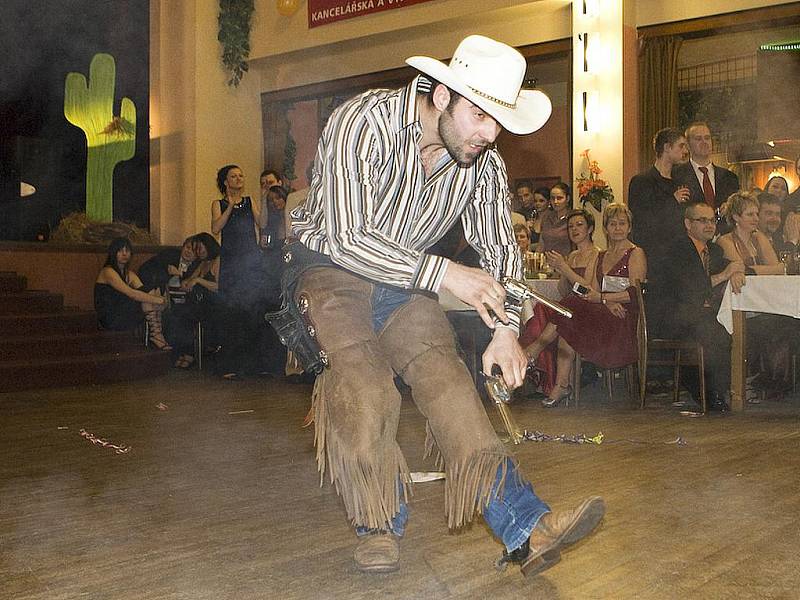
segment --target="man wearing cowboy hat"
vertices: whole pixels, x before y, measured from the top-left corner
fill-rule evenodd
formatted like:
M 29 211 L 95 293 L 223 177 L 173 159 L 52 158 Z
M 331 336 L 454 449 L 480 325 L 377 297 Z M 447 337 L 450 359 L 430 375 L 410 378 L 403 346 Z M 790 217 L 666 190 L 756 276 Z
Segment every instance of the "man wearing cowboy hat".
M 601 498 L 587 498 L 574 510 L 553 512 L 538 498 L 495 433 L 464 363 L 459 358 L 452 330 L 434 294 L 444 288 L 474 308 L 494 334 L 482 360 L 484 373 L 498 365 L 509 387 L 521 386 L 528 362 L 518 343 L 519 309 L 505 304 L 505 290 L 497 281 L 504 276 L 522 277 L 522 267 L 511 225 L 505 166 L 493 144 L 502 127 L 516 134 L 532 133 L 548 120 L 552 104 L 542 92 L 521 89 L 527 62 L 514 48 L 481 36 L 469 36 L 461 42 L 449 64 L 417 55 L 406 62 L 423 73 L 401 90 L 371 90 L 344 103 L 332 115 L 319 141 L 307 202 L 292 212 L 293 231 L 299 242 L 286 248 L 285 296 L 296 302 L 329 365 L 317 380 L 313 400 L 318 467 L 330 476 L 361 539 L 354 553 L 359 570 L 384 573 L 398 568 L 400 539 L 406 526 L 409 471 L 396 439 L 401 401 L 393 380 L 396 373 L 411 387 L 415 403 L 427 419 L 426 448 L 445 468 L 445 510 L 450 528 L 459 528 L 480 512 L 505 547 L 503 562 L 516 562 L 530 576 L 559 562 L 562 549 L 589 534 L 600 522 L 606 509 Z M 467 240 L 481 255 L 483 269 L 470 268 L 424 252 L 460 220 Z

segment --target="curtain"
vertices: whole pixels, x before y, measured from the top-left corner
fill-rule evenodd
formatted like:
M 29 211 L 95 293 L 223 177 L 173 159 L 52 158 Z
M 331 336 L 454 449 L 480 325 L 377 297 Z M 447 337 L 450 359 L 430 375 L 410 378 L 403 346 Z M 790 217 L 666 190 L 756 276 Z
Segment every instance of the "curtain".
M 651 165 L 655 158 L 652 146 L 652 141 L 657 131 L 664 127 L 678 127 L 678 84 L 677 80 L 678 56 L 682 42 L 682 38 L 675 36 L 643 38 L 639 61 L 639 104 L 640 120 L 639 163 L 642 170 Z
M 264 151 L 264 164 L 266 168 L 271 168 L 283 173 L 284 169 L 287 139 L 289 135 L 288 106 L 284 103 L 275 102 L 264 106 L 263 111 Z

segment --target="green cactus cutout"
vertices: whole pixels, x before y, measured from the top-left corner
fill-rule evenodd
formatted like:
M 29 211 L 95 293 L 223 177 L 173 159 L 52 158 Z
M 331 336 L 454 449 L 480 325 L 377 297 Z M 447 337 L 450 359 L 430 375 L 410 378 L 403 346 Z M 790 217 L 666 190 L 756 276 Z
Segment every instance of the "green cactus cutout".
M 110 54 L 99 53 L 93 57 L 89 70 L 89 83 L 83 74 L 71 72 L 66 75 L 65 86 L 64 114 L 67 120 L 84 131 L 87 141 L 86 208 L 87 217 L 91 220 L 108 223 L 113 221 L 113 174 L 117 163 L 133 158 L 135 151 L 136 109 L 133 102 L 127 97 L 121 100 L 121 117 L 114 116 L 113 111 L 115 88 L 115 60 Z

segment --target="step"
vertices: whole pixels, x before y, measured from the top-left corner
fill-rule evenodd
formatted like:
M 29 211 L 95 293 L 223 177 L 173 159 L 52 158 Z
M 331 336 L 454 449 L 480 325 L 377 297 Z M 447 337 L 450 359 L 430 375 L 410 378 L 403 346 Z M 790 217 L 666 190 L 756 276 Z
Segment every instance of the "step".
M 0 315 L 10 315 L 36 313 L 57 313 L 63 309 L 63 295 L 59 294 L 53 294 L 46 291 L 34 290 L 28 290 L 17 293 L 8 293 L 0 292 Z
M 130 332 L 102 331 L 95 331 L 66 334 L 9 336 L 3 335 L 0 339 L 0 361 L 9 361 L 51 357 L 81 356 L 131 350 L 143 347 L 143 340 Z
M 4 337 L 10 337 L 32 335 L 37 336 L 59 334 L 68 334 L 98 331 L 97 317 L 94 311 L 89 311 L 66 309 L 62 312 L 50 313 L 8 315 L 0 314 L 0 331 Z
M 171 367 L 171 353 L 142 348 L 137 350 L 89 355 L 85 356 L 13 361 L 0 363 L 0 392 L 7 392 L 33 389 L 120 382 L 152 378 L 165 374 Z
M 16 272 L 6 271 L 0 271 L 0 293 L 19 293 L 25 291 L 27 284 L 27 279 L 23 276 L 18 275 Z

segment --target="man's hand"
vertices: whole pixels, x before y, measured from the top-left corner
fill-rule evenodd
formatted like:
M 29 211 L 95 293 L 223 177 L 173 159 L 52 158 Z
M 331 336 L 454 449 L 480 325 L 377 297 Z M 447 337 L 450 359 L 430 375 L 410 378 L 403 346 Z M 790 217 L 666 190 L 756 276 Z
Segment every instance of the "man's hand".
M 508 318 L 504 309 L 505 289 L 488 273 L 482 269 L 468 267 L 449 261 L 441 287 L 445 289 L 476 310 L 485 324 L 490 328 L 494 328 L 493 320 L 487 309 L 492 310 L 503 323 L 508 323 Z
M 739 261 L 733 261 L 728 264 L 725 269 L 727 278 L 731 278 L 734 274 L 738 273 L 745 274 L 745 266 L 743 262 Z
M 681 204 L 686 203 L 689 199 L 691 194 L 688 186 L 683 185 L 675 190 L 674 194 L 673 194 L 677 202 Z
M 491 369 L 495 365 L 499 366 L 502 371 L 504 381 L 511 390 L 520 387 L 523 383 L 528 364 L 527 356 L 519 345 L 516 332 L 512 328 L 498 327 L 495 331 L 492 339 L 482 357 L 483 373 L 491 373 Z

